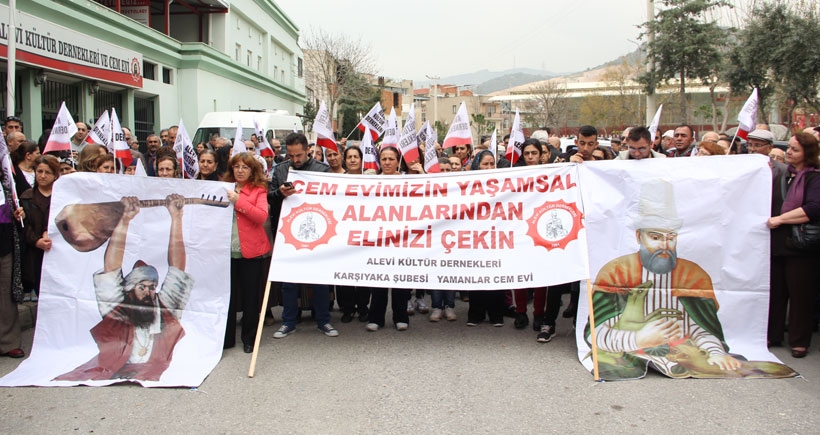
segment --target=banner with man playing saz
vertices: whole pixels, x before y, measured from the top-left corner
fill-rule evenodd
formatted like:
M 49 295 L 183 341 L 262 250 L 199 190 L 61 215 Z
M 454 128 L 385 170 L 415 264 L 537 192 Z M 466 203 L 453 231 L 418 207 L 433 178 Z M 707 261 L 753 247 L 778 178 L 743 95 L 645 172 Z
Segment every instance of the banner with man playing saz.
M 592 314 L 585 297 L 580 298 L 576 335 L 579 359 L 586 368 L 593 372 L 593 356 L 597 357 L 597 375 L 604 380 L 644 378 L 649 367 L 672 378 L 756 378 L 797 376 L 794 371 L 781 363 L 766 348 L 769 288 L 769 231 L 765 224 L 770 212 L 771 171 L 764 156 L 722 156 L 705 158 L 620 161 L 581 165 L 580 172 L 585 208 L 591 274 Z M 594 341 L 596 353 L 590 350 Z
M 31 357 L 0 381 L 1 386 L 65 386 L 81 384 L 99 386 L 126 381 L 138 382 L 144 386 L 198 386 L 216 365 L 220 358 L 228 304 L 230 267 L 229 252 L 232 209 L 225 195 L 226 183 L 102 174 L 79 173 L 59 178 L 53 191 L 48 235 L 52 240 L 52 249 L 45 255 L 36 329 Z

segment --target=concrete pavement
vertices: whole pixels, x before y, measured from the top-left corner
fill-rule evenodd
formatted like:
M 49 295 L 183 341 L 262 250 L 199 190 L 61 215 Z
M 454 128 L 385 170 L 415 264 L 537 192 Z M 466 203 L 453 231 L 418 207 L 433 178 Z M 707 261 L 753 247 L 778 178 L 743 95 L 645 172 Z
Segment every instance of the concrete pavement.
M 820 433 L 820 338 L 817 333 L 809 356 L 798 361 L 790 357 L 787 348 L 774 349 L 774 353 L 804 377 L 779 380 L 672 380 L 653 373 L 639 381 L 596 383 L 576 359 L 574 337 L 569 320 L 559 318 L 558 335 L 548 344 L 538 344 L 531 328 L 515 331 L 509 318 L 502 329 L 483 324 L 471 329 L 465 325 L 467 304 L 458 302 L 459 321 L 432 323 L 419 313 L 411 317 L 410 330 L 400 333 L 390 326 L 377 332 L 367 332 L 361 322 L 341 324 L 339 311 L 333 311 L 333 324 L 342 332 L 338 338 L 326 338 L 307 317 L 294 334 L 278 341 L 270 336 L 281 323 L 265 328 L 255 378 L 247 378 L 250 356 L 243 353 L 240 345 L 225 352 L 219 365 L 198 389 L 149 389 L 127 384 L 102 388 L 8 388 L 0 390 L 0 422 L 3 433 L 172 433 L 379 434 L 433 433 L 480 434 L 627 432 Z M 20 361 L 0 357 L 0 376 L 12 371 Z M 25 351 L 30 351 L 33 329 L 24 333 Z

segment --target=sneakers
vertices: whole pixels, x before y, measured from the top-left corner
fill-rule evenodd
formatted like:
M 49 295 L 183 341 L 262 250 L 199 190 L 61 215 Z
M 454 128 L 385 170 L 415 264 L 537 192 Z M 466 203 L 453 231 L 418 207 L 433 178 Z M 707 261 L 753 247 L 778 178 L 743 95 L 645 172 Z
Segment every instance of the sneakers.
M 419 298 L 421 299 L 416 299 L 415 307 L 416 311 L 417 311 L 422 314 L 426 314 L 430 311 L 429 307 L 426 303 L 423 298 Z
M 458 319 L 455 312 L 453 308 L 448 306 L 445 306 L 444 313 L 446 320 L 450 321 L 454 321 Z
M 295 327 L 290 326 L 286 325 L 282 325 L 274 334 L 272 338 L 279 339 L 283 338 L 289 335 L 295 331 Z
M 468 321 L 467 324 L 468 327 L 474 327 L 478 326 L 479 321 Z
M 555 333 L 555 327 L 548 325 L 542 325 L 541 330 L 537 336 L 537 342 L 542 343 L 546 343 L 550 341 L 554 337 Z
M 534 332 L 538 332 L 542 329 L 541 328 L 544 323 L 544 315 L 534 315 L 532 327 Z
M 379 329 L 379 325 L 375 323 L 369 323 L 366 325 L 366 329 L 369 331 L 373 332 L 378 330 Z
M 323 332 L 326 336 L 331 337 L 337 337 L 339 334 L 338 330 L 337 330 L 329 323 L 327 323 L 323 325 L 318 327 L 319 330 Z
M 517 313 L 516 316 L 514 323 L 514 327 L 517 329 L 522 329 L 526 327 L 529 323 L 529 321 L 528 317 L 526 313 Z
M 432 322 L 437 322 L 441 320 L 442 316 L 442 310 L 439 308 L 434 308 L 428 319 Z
M 397 322 L 395 326 L 398 331 L 404 331 L 408 329 L 409 325 L 408 323 L 401 322 Z
M 503 321 L 501 321 L 493 323 L 493 326 L 496 327 L 503 327 Z
M 414 315 L 415 313 L 414 305 L 412 300 L 408 300 L 407 305 L 407 314 L 410 315 Z

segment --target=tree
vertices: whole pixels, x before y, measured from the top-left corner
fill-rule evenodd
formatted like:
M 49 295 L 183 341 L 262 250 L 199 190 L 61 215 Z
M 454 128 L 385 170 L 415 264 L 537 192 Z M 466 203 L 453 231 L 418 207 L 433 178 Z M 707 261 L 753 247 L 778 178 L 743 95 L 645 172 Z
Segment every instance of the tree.
M 539 82 L 530 88 L 529 92 L 531 99 L 525 102 L 522 106 L 522 113 L 525 124 L 533 126 L 540 127 L 557 125 L 560 113 L 565 109 L 567 92 L 565 85 L 560 84 L 552 80 Z
M 305 133 L 312 130 L 312 124 L 317 112 L 317 109 L 312 102 L 308 101 L 304 106 L 303 111 L 302 122 Z
M 759 106 L 765 122 L 769 122 L 768 114 L 773 105 L 786 111 L 788 124 L 791 128 L 794 110 L 801 105 L 820 111 L 818 92 L 820 85 L 820 54 L 815 47 L 820 38 L 820 25 L 816 2 L 779 2 L 763 3 L 753 10 L 747 25 L 738 34 L 738 43 L 730 54 L 731 64 L 727 77 L 731 87 L 737 93 L 749 94 L 753 88 L 758 88 L 760 102 Z
M 655 71 L 642 74 L 641 79 L 648 92 L 653 92 L 658 83 L 675 79 L 679 80 L 680 111 L 680 123 L 688 123 L 688 106 L 686 102 L 686 79 L 699 80 L 707 84 L 710 78 L 715 76 L 720 58 L 719 47 L 725 44 L 726 32 L 718 26 L 716 21 L 708 21 L 704 16 L 717 7 L 731 5 L 724 0 L 662 0 L 663 6 L 653 19 L 644 24 L 645 31 L 642 37 L 646 37 L 652 33 L 655 39 L 647 44 L 648 54 L 655 62 Z
M 358 80 L 357 77 L 375 73 L 375 68 L 371 49 L 359 40 L 354 40 L 344 35 L 334 35 L 319 29 L 302 39 L 302 46 L 305 57 L 306 77 L 306 86 L 315 90 L 320 97 L 325 100 L 329 112 L 332 118 L 336 115 L 337 105 L 342 98 L 355 96 L 363 92 L 362 86 L 373 88 L 366 80 Z
M 484 135 L 491 133 L 491 130 L 489 126 L 489 122 L 483 114 L 479 113 L 473 113 L 470 115 L 472 119 L 470 123 L 475 131 L 477 137 L 479 138 Z
M 348 92 L 340 98 L 338 102 L 340 117 L 337 127 L 338 133 L 341 136 L 349 134 L 358 124 L 360 120 L 372 107 L 377 102 L 381 100 L 381 94 L 380 90 L 370 85 L 366 78 L 359 74 L 354 73 L 345 78 L 348 86 Z M 360 134 L 356 136 L 360 140 Z
M 439 143 L 443 143 L 444 140 L 448 131 L 447 127 L 444 126 L 441 122 L 436 120 L 434 123 L 434 128 L 436 132 L 437 138 Z

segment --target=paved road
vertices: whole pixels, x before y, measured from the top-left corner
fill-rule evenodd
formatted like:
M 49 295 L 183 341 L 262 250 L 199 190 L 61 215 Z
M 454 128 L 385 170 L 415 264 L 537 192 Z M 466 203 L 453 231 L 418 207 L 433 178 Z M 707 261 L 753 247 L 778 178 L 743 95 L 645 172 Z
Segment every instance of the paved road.
M 308 322 L 302 323 L 296 333 L 280 341 L 270 338 L 277 325 L 265 328 L 255 379 L 246 377 L 250 358 L 240 347 L 226 351 L 220 364 L 198 389 L 149 389 L 128 385 L 99 388 L 17 388 L 0 390 L 0 421 L 3 433 L 173 433 L 380 434 L 435 433 L 482 434 L 626 432 L 737 433 L 820 433 L 820 337 L 816 336 L 812 354 L 801 360 L 792 359 L 784 347 L 774 350 L 781 359 L 802 374 L 803 378 L 776 380 L 672 380 L 652 373 L 641 381 L 595 383 L 578 362 L 570 322 L 560 318 L 557 337 L 548 344 L 537 344 L 533 330 L 514 330 L 510 318 L 502 329 L 484 324 L 472 329 L 466 326 L 466 304 L 458 304 L 459 321 L 431 323 L 419 315 L 412 317 L 410 330 L 402 333 L 390 328 L 370 334 L 361 323 L 340 324 L 338 311 L 333 313 L 334 324 L 342 331 L 338 338 L 326 338 Z M 0 357 L 0 376 L 12 371 L 19 361 Z M 29 329 L 24 338 L 28 351 L 33 334 Z

